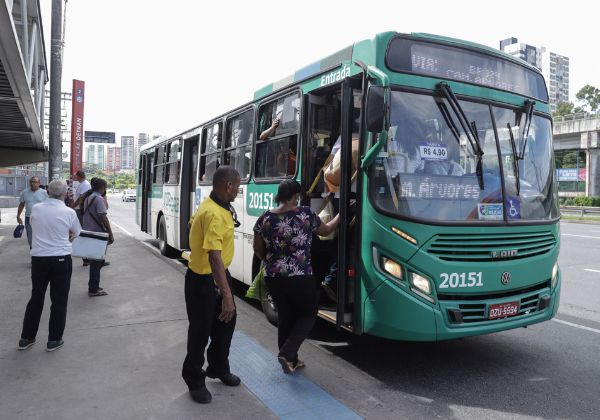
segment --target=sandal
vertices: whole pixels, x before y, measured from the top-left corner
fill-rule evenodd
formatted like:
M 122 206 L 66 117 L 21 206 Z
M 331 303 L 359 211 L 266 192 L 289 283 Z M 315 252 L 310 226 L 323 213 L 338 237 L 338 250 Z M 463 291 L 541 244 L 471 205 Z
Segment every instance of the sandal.
M 297 362 L 295 364 L 295 369 L 298 369 L 306 367 L 306 363 L 302 360 L 301 359 L 297 359 Z
M 279 355 L 278 360 L 282 367 L 284 373 L 289 374 L 294 373 L 295 369 L 296 369 L 295 366 L 284 357 Z
M 106 296 L 108 293 L 103 290 L 99 290 L 95 292 L 89 292 L 88 295 L 90 297 L 102 296 Z

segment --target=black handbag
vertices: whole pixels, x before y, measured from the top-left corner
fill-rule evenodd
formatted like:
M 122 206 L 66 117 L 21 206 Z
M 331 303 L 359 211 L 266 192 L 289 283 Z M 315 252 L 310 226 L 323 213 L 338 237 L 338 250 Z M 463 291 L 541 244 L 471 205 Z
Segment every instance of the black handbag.
M 17 225 L 13 233 L 14 238 L 21 238 L 23 233 L 24 227 L 25 229 L 24 225 L 20 224 L 18 225 Z

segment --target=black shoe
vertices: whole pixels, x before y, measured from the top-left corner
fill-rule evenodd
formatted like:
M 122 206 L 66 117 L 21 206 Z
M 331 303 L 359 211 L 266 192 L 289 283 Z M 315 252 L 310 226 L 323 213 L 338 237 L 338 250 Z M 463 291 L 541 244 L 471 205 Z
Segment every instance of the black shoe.
M 64 346 L 64 342 L 61 338 L 61 340 L 53 341 L 48 341 L 47 344 L 46 351 L 51 352 L 59 349 Z
M 236 375 L 231 373 L 227 373 L 227 374 L 219 376 L 213 376 L 206 374 L 210 378 L 216 378 L 220 379 L 222 383 L 228 386 L 236 386 L 240 385 L 241 381 L 241 379 L 237 376 Z
M 103 266 L 109 266 L 110 264 L 110 262 L 106 261 L 104 261 L 103 264 Z
M 36 340 L 34 339 L 27 339 L 21 338 L 19 342 L 19 345 L 18 350 L 25 350 L 29 348 L 35 344 Z
M 212 399 L 212 395 L 211 394 L 206 387 L 205 385 L 204 387 L 189 391 L 191 397 L 194 401 L 198 403 L 205 404 L 210 403 Z

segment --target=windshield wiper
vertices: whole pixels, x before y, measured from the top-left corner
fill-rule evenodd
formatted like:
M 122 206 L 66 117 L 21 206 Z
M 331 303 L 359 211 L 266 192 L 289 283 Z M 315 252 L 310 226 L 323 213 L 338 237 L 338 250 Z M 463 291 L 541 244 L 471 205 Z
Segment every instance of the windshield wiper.
M 528 139 L 529 131 L 531 125 L 532 117 L 535 101 L 526 100 L 524 105 L 525 121 L 523 127 L 523 129 L 520 134 L 520 139 L 519 144 L 522 145 L 518 158 L 523 161 L 526 150 L 526 147 Z
M 513 170 L 515 174 L 517 196 L 521 195 L 520 194 L 520 185 L 519 162 L 518 164 L 519 158 L 517 154 L 517 148 L 516 144 L 511 125 L 510 123 L 507 123 L 507 127 L 509 131 L 511 146 L 513 154 Z
M 476 126 L 475 121 L 469 122 L 459 102 L 451 88 L 447 83 L 443 82 L 438 84 L 438 88 L 447 100 L 455 114 L 469 142 L 472 149 L 477 156 L 476 173 L 478 180 L 480 189 L 484 189 L 483 171 L 482 164 L 482 157 L 484 153 L 482 149 Z

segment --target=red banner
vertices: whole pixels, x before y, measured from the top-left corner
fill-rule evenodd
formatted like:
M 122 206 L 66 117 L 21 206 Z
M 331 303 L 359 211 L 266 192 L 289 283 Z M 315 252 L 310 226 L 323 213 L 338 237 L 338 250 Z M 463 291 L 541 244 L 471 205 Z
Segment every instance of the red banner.
M 83 149 L 84 131 L 83 127 L 84 107 L 84 100 L 85 82 L 73 79 L 72 102 L 72 113 L 71 136 L 71 147 L 70 174 L 73 174 L 83 168 Z

